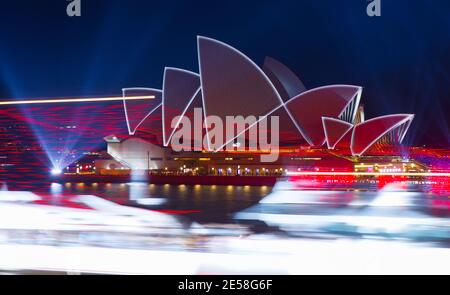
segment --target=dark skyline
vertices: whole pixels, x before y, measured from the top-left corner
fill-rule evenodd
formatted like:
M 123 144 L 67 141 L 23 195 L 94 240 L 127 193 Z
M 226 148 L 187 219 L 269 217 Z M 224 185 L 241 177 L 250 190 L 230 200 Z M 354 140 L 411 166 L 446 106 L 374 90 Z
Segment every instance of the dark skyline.
M 352 84 L 364 87 L 363 96 L 367 117 L 396 113 L 416 113 L 416 118 L 407 137 L 408 144 L 450 145 L 450 4 L 447 0 L 435 1 L 382 0 L 382 16 L 373 18 L 366 16 L 366 0 L 242 1 L 159 1 L 82 0 L 82 17 L 69 18 L 65 12 L 68 2 L 63 0 L 4 2 L 0 13 L 0 99 L 73 96 L 121 95 L 121 88 L 137 86 L 161 88 L 164 66 L 174 66 L 198 72 L 196 36 L 202 35 L 218 39 L 235 47 L 261 65 L 266 55 L 280 60 L 294 71 L 302 80 L 308 89 L 330 84 Z

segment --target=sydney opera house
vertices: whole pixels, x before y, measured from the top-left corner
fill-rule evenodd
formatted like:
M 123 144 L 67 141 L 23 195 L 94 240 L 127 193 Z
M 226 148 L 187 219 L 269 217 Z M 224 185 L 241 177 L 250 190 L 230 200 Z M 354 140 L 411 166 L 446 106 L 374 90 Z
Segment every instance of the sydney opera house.
M 214 150 L 210 148 L 211 139 L 208 135 L 208 118 L 213 115 L 225 121 L 227 116 L 254 116 L 260 119 L 253 125 L 246 126 L 245 139 L 248 143 L 248 134 L 252 128 L 261 128 L 262 122 L 272 116 L 279 116 L 280 159 L 273 165 L 280 172 L 287 166 L 294 168 L 301 167 L 308 161 L 312 162 L 311 167 L 319 167 L 317 159 L 327 159 L 330 167 L 339 162 L 350 163 L 351 168 L 362 157 L 386 155 L 385 150 L 391 151 L 395 155 L 396 149 L 402 142 L 414 117 L 412 114 L 390 114 L 382 117 L 366 119 L 361 101 L 362 87 L 350 85 L 330 85 L 308 90 L 297 76 L 287 67 L 275 59 L 267 57 L 261 68 L 245 55 L 234 48 L 220 41 L 198 36 L 198 53 L 199 73 L 171 67 L 165 68 L 162 90 L 150 88 L 123 88 L 123 97 L 142 95 L 155 97 L 147 100 L 124 100 L 125 117 L 129 133 L 126 137 L 115 134 L 104 139 L 108 142 L 108 153 L 125 166 L 135 169 L 162 170 L 182 169 L 187 166 L 174 161 L 183 159 L 197 161 L 196 169 L 206 169 L 208 173 L 226 170 L 239 171 L 241 164 L 251 168 L 244 168 L 254 174 L 263 174 L 266 169 L 262 167 L 252 169 L 251 165 L 262 166 L 253 156 L 256 152 L 249 153 L 244 146 L 236 148 L 232 153 L 240 156 L 230 156 L 230 151 Z M 194 109 L 202 109 L 204 123 L 203 130 L 192 130 L 201 133 L 206 140 L 201 149 L 195 152 L 175 153 L 170 149 L 172 137 L 181 124 L 173 124 L 181 115 L 194 120 Z M 237 136 L 231 138 L 227 137 L 225 143 L 235 141 Z M 195 146 L 195 135 L 189 145 Z M 209 161 L 214 164 L 203 165 Z
M 152 95 L 156 98 L 148 102 L 147 109 L 143 109 L 141 103 L 136 111 L 131 102 L 124 101 L 126 119 L 130 135 L 140 131 L 160 135 L 164 146 L 168 146 L 175 129 L 180 126 L 171 127 L 172 120 L 178 116 L 191 116 L 194 108 L 202 108 L 206 122 L 209 116 L 217 116 L 225 121 L 226 116 L 254 116 L 259 117 L 278 116 L 280 120 L 280 132 L 284 141 L 299 144 L 306 143 L 312 147 L 321 147 L 325 145 L 330 149 L 338 147 L 347 148 L 353 156 L 360 156 L 381 145 L 394 145 L 402 142 L 414 117 L 410 114 L 394 114 L 365 120 L 364 115 L 358 116 L 362 87 L 349 85 L 331 85 L 308 90 L 294 73 L 281 63 L 271 58 L 267 57 L 262 69 L 242 53 L 226 44 L 206 37 L 198 37 L 198 53 L 200 74 L 176 68 L 165 68 L 163 90 L 144 88 L 130 88 L 122 90 L 125 97 L 139 94 Z M 153 123 L 157 117 L 163 118 L 159 124 Z

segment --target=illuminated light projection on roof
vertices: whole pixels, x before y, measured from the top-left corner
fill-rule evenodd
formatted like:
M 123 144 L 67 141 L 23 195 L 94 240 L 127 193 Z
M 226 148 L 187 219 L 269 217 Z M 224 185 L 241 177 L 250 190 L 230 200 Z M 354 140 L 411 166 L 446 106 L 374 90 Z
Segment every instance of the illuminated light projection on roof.
M 130 135 L 134 135 L 136 131 L 143 122 L 154 112 L 162 105 L 162 91 L 157 89 L 147 88 L 125 88 L 121 91 L 123 92 L 123 101 L 125 116 L 127 124 L 128 131 Z M 145 92 L 149 97 L 153 97 L 153 99 L 145 101 L 146 105 L 143 105 L 142 101 L 129 99 L 131 97 L 139 97 L 136 95 L 144 95 Z
M 254 116 L 258 119 L 262 116 L 270 115 L 274 111 L 283 106 L 283 101 L 271 81 L 259 67 L 245 55 L 229 45 L 214 39 L 199 36 L 197 39 L 198 45 L 198 56 L 204 108 L 206 125 L 208 127 L 207 117 L 212 115 L 221 118 L 224 123 L 227 116 L 236 116 L 237 114 L 244 117 Z M 232 138 L 226 138 L 222 147 L 218 147 L 217 150 L 221 149 L 251 127 L 250 126 L 243 131 Z M 211 144 L 208 138 L 208 147 Z
M 334 149 L 339 142 L 347 135 L 347 133 L 351 131 L 354 126 L 353 124 L 338 119 L 327 117 L 322 117 L 323 127 L 324 133 L 325 131 L 326 141 L 328 149 Z
M 181 121 L 175 122 L 175 128 L 170 127 L 171 119 L 180 115 L 188 115 L 193 106 L 203 108 L 204 123 L 207 127 L 207 116 L 219 116 L 224 122 L 227 116 L 256 116 L 257 122 L 230 138 L 226 138 L 225 143 L 214 151 L 220 151 L 229 143 L 251 129 L 266 126 L 269 117 L 275 115 L 280 117 L 280 133 L 296 134 L 295 139 L 297 144 L 305 142 L 314 147 L 322 147 L 326 142 L 329 149 L 334 149 L 339 144 L 346 144 L 354 156 L 361 156 L 374 145 L 384 142 L 401 143 L 414 116 L 409 115 L 405 123 L 393 127 L 380 125 L 379 136 L 375 136 L 374 141 L 367 141 L 367 136 L 362 134 L 359 130 L 368 128 L 367 122 L 356 122 L 357 115 L 362 93 L 362 87 L 350 85 L 330 85 L 307 90 L 299 78 L 283 64 L 270 57 L 266 58 L 262 69 L 240 51 L 220 41 L 205 37 L 197 36 L 199 74 L 175 68 L 166 68 L 163 89 L 162 125 L 160 129 L 164 138 L 164 145 L 168 147 L 175 130 L 179 127 Z M 207 146 L 203 148 L 211 151 L 211 144 L 208 131 L 206 132 Z M 201 83 L 197 89 L 198 77 Z M 145 127 L 144 122 L 140 128 Z
M 296 124 L 304 137 L 311 146 L 322 146 L 326 140 L 323 128 L 322 117 L 341 118 L 349 123 L 353 122 L 360 99 L 362 88 L 357 86 L 343 85 L 331 85 L 310 90 L 299 95 L 293 98 L 286 103 L 286 107 L 293 120 Z
M 381 140 L 385 140 L 390 144 L 401 144 L 411 123 L 414 118 L 414 115 L 408 114 L 398 114 L 396 115 L 388 115 L 371 119 L 359 124 L 354 127 L 351 142 L 351 150 L 353 155 L 360 156 L 364 154 L 371 147 Z

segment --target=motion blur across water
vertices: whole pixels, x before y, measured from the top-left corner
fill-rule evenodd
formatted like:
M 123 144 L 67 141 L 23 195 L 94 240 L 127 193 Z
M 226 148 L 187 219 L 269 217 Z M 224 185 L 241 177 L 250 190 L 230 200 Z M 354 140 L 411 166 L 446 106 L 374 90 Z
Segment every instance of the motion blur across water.
M 156 185 L 138 182 L 122 184 L 46 183 L 35 184 L 13 183 L 4 184 L 0 193 L 0 269 L 7 273 L 102 273 L 125 274 L 380 274 L 450 274 L 450 221 L 448 213 L 448 196 L 437 196 L 395 185 L 389 185 L 377 191 L 355 189 L 323 190 L 303 188 L 289 181 L 279 181 L 275 187 L 258 186 Z
M 255 204 L 271 192 L 272 188 L 268 186 L 244 186 L 196 185 L 158 185 L 141 182 L 125 183 L 67 183 L 63 184 L 55 183 L 20 183 L 16 182 L 3 186 L 4 190 L 15 191 L 27 191 L 35 193 L 43 198 L 42 202 L 47 202 L 51 205 L 64 205 L 64 196 L 83 195 L 94 195 L 109 200 L 118 204 L 146 208 L 161 211 L 175 215 L 184 215 L 187 221 L 223 223 L 231 222 L 230 215 Z

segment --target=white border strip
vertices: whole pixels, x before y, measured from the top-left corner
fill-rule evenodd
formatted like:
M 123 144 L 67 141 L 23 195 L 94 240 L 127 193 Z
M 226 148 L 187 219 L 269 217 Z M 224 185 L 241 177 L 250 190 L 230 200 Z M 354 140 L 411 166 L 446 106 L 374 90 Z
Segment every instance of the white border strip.
M 352 103 L 355 98 L 357 99 L 355 110 L 357 110 L 359 105 L 362 93 L 362 87 L 353 85 L 338 84 L 334 85 L 330 85 L 319 87 L 312 89 L 306 91 L 292 98 L 285 103 L 284 104 L 286 110 L 294 124 L 296 126 L 300 133 L 310 146 L 315 146 L 311 139 L 307 136 L 305 131 L 302 130 L 300 125 L 296 121 L 286 105 L 302 97 L 310 94 L 314 92 L 326 89 L 335 88 L 348 88 L 357 89 L 355 95 L 348 101 L 346 105 L 340 113 L 339 116 L 343 113 L 348 106 Z M 321 145 L 321 146 L 326 142 L 325 138 Z M 357 111 L 354 112 L 353 119 L 355 116 Z

